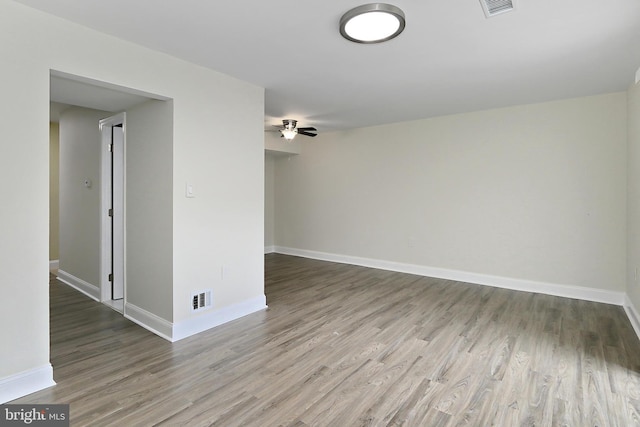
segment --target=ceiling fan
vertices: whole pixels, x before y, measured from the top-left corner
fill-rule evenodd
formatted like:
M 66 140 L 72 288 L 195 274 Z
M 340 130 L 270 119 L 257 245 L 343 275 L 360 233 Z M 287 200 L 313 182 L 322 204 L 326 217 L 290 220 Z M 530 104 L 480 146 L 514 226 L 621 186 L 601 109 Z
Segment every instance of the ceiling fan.
M 317 134 L 317 129 L 313 127 L 302 127 L 298 128 L 296 127 L 297 121 L 289 119 L 284 119 L 282 126 L 273 126 L 279 128 L 282 137 L 283 137 L 287 140 L 293 140 L 297 134 L 311 137 L 315 137 Z

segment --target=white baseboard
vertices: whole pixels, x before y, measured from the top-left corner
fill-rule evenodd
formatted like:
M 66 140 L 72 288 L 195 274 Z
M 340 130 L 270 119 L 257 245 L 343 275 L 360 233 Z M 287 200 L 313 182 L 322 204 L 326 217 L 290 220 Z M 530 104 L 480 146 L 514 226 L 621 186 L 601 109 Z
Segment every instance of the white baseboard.
M 50 260 L 49 263 L 49 270 L 55 270 L 59 269 L 59 260 Z
M 47 365 L 0 379 L 0 405 L 27 395 L 44 389 L 56 385 L 53 379 L 53 370 L 51 364 Z
M 623 306 L 625 301 L 626 293 L 570 285 L 556 284 L 496 276 L 460 271 L 380 260 L 334 254 L 276 246 L 275 252 L 289 255 L 374 268 L 424 276 L 464 282 L 521 291 L 531 292 L 616 305 Z
M 273 246 L 265 246 L 264 249 L 264 254 L 269 254 L 275 252 L 275 246 L 271 245 Z
M 174 342 L 242 317 L 267 308 L 265 295 L 262 295 L 258 297 L 216 310 L 211 310 L 188 319 L 174 324 L 172 337 Z
M 100 290 L 99 286 L 93 285 L 66 272 L 62 270 L 58 270 L 57 279 L 61 282 L 67 285 L 72 287 L 98 302 L 100 301 Z
M 173 324 L 170 322 L 158 316 L 131 303 L 127 302 L 124 308 L 124 317 L 130 320 L 157 335 L 169 341 L 173 341 L 171 337 L 172 335 Z
M 625 297 L 625 301 L 624 308 L 632 326 L 638 337 L 640 340 L 640 313 L 631 300 L 626 294 Z
M 124 317 L 130 320 L 157 335 L 171 342 L 175 342 L 201 332 L 266 308 L 266 297 L 263 295 L 256 298 L 216 310 L 211 310 L 186 320 L 177 323 L 173 323 L 166 320 L 133 304 L 126 302 L 124 310 Z

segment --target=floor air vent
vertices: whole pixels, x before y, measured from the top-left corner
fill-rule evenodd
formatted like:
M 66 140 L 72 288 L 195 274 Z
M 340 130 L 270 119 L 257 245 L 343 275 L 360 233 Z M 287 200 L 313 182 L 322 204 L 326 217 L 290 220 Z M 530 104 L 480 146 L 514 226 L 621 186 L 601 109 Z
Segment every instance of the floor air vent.
M 514 7 L 515 0 L 480 0 L 484 13 L 487 18 L 495 16 L 502 13 L 512 11 Z
M 211 307 L 212 299 L 212 290 L 206 290 L 193 293 L 191 297 L 191 303 L 192 311 L 197 311 L 206 309 Z

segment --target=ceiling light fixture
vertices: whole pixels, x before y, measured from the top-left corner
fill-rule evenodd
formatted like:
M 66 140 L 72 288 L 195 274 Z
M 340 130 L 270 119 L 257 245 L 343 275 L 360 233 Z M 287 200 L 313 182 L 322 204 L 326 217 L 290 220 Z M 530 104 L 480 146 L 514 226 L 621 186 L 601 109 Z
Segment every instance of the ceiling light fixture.
M 358 43 L 369 44 L 383 42 L 397 37 L 405 28 L 405 15 L 401 9 L 393 5 L 381 3 L 371 3 L 354 8 L 345 13 L 340 20 L 340 32 L 342 36 L 348 40 Z
M 293 140 L 297 135 L 301 135 L 309 137 L 317 137 L 317 129 L 314 127 L 301 127 L 297 128 L 297 121 L 292 119 L 283 119 L 282 122 L 283 122 L 282 127 L 275 125 L 273 126 L 279 128 L 282 137 L 289 141 Z
M 282 136 L 287 140 L 293 140 L 296 135 L 297 135 L 297 131 L 294 129 L 285 129 L 281 130 L 281 132 Z

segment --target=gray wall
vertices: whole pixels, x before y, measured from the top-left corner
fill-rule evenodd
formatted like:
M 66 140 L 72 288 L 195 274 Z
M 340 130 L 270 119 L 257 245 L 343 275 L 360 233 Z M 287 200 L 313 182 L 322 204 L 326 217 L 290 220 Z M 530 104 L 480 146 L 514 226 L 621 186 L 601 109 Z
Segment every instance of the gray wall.
M 612 94 L 469 113 L 375 127 L 321 134 L 312 141 L 304 141 L 301 155 L 278 160 L 275 187 L 277 204 L 276 241 L 278 246 L 508 278 L 562 285 L 572 285 L 621 292 L 625 290 L 626 241 L 626 93 Z
M 636 309 L 640 311 L 640 84 L 635 84 L 630 87 L 627 93 L 628 109 L 628 154 L 627 159 L 628 163 L 628 213 L 627 220 L 628 234 L 627 273 L 627 293 Z
M 112 115 L 112 113 L 75 107 L 64 111 L 61 115 L 59 125 L 60 149 L 60 229 L 59 244 L 60 270 L 99 288 L 100 282 L 100 194 L 101 189 L 100 174 L 100 157 L 101 135 L 99 129 L 99 121 Z M 88 189 L 84 184 L 85 179 L 91 180 L 92 185 Z
M 59 161 L 59 124 L 51 122 L 50 125 L 50 149 L 49 174 L 50 178 L 49 197 L 49 252 L 49 260 L 59 260 Z
M 265 196 L 264 219 L 264 240 L 265 250 L 275 245 L 275 189 L 274 185 L 275 175 L 275 157 L 271 154 L 265 153 Z
M 172 296 L 173 276 L 173 208 L 173 102 L 152 100 L 127 110 L 126 123 L 126 291 L 127 303 L 133 304 L 169 321 L 173 318 Z

